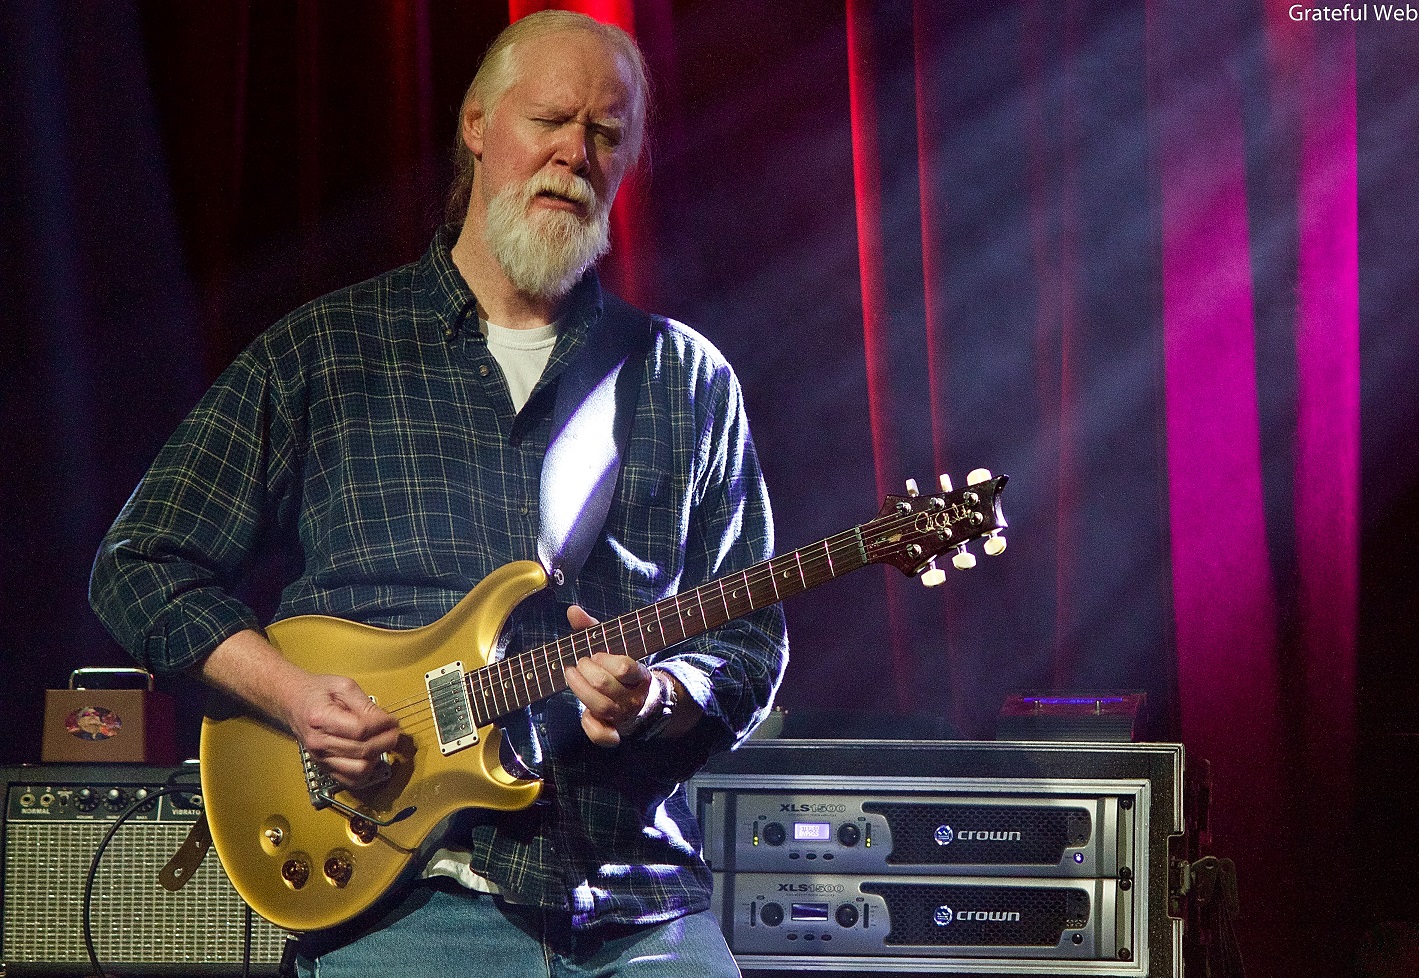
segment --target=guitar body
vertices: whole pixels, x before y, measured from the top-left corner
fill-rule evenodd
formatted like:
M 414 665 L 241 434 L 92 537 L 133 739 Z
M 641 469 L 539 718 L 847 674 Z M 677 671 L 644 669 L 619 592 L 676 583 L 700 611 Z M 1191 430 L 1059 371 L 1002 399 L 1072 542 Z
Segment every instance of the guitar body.
M 888 563 L 934 587 L 945 579 L 934 559 L 948 553 L 957 569 L 975 565 L 965 543 L 983 537 L 985 553 L 996 556 L 1005 550 L 1000 495 L 1007 478 L 979 468 L 968 475 L 968 487 L 953 491 L 944 475 L 941 492 L 923 496 L 911 482 L 906 496 L 888 496 L 877 517 L 860 526 L 656 602 L 537 648 L 489 663 L 507 619 L 519 602 L 547 585 L 546 572 L 534 561 L 512 562 L 489 575 L 440 620 L 422 628 L 396 632 L 318 615 L 277 621 L 267 635 L 289 660 L 311 672 L 349 676 L 400 724 L 401 738 L 385 782 L 355 790 L 342 789 L 309 760 L 293 735 L 231 700 L 217 701 L 203 722 L 200 755 L 202 784 L 213 841 L 236 890 L 256 911 L 279 927 L 300 932 L 336 926 L 370 908 L 404 874 L 438 825 L 462 808 L 516 811 L 535 802 L 542 783 L 513 775 L 502 765 L 502 735 L 492 721 L 566 689 L 566 672 L 582 657 L 603 652 L 644 660 L 658 651 L 873 563 Z
M 303 616 L 279 621 L 268 628 L 268 638 L 290 660 L 308 671 L 351 676 L 380 707 L 400 718 L 402 734 L 388 782 L 365 789 L 337 791 L 334 798 L 369 818 L 364 824 L 334 807 L 318 807 L 311 798 L 302 751 L 293 734 L 229 701 L 214 704 L 203 721 L 200 746 L 200 772 L 208 819 L 219 857 L 239 894 L 261 915 L 279 927 L 297 931 L 320 929 L 344 922 L 373 905 L 408 867 L 420 846 L 446 817 L 468 806 L 507 811 L 525 808 L 537 800 L 541 784 L 511 775 L 500 762 L 502 736 L 492 723 L 478 729 L 478 742 L 448 755 L 442 754 L 428 703 L 424 675 L 459 660 L 468 674 L 485 666 L 508 616 L 521 600 L 545 586 L 546 576 L 539 564 L 523 561 L 504 566 L 487 577 L 439 621 L 413 630 L 388 630 L 323 616 Z M 387 821 L 412 807 L 412 813 L 384 828 L 372 821 Z

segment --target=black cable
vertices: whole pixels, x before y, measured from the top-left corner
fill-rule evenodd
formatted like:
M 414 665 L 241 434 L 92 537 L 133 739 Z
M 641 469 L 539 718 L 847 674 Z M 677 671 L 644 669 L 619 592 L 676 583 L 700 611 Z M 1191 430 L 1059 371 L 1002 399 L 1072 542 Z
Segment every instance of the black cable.
M 82 912 L 82 925 L 85 944 L 94 978 L 113 978 L 104 972 L 98 957 L 93 937 L 92 918 L 92 895 L 101 858 L 120 827 L 135 814 L 161 797 L 183 791 L 200 790 L 200 784 L 176 782 L 176 778 L 183 772 L 171 776 L 168 783 L 154 790 L 144 798 L 138 799 L 114 821 L 96 849 L 86 878 Z M 242 978 L 250 978 L 251 957 L 254 932 L 254 919 L 252 907 L 243 900 L 244 912 Z
M 82 929 L 88 956 L 95 978 L 111 978 L 102 970 L 93 939 L 92 916 L 92 902 L 93 890 L 101 857 L 121 826 L 131 817 L 156 799 L 180 790 L 190 790 L 190 786 L 168 784 L 156 789 L 144 798 L 138 799 L 114 821 L 96 849 L 86 878 L 82 910 Z
M 244 914 L 244 933 L 242 967 L 242 978 L 250 978 L 250 969 L 254 922 L 252 907 L 243 900 Z

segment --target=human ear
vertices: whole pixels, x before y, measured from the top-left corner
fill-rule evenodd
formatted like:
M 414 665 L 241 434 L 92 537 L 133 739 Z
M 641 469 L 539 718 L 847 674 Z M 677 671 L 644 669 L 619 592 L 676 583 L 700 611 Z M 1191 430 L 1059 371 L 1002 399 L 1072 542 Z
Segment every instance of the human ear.
M 488 118 L 480 103 L 474 102 L 468 105 L 463 113 L 461 130 L 463 142 L 474 158 L 480 161 L 483 151 L 484 132 Z

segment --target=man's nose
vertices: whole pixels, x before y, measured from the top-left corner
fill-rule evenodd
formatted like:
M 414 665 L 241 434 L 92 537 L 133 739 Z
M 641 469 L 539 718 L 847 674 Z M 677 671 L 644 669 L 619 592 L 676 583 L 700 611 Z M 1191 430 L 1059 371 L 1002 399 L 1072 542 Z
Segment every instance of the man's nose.
M 570 123 L 562 129 L 558 139 L 556 160 L 577 175 L 585 175 L 589 169 L 589 157 L 586 127 Z

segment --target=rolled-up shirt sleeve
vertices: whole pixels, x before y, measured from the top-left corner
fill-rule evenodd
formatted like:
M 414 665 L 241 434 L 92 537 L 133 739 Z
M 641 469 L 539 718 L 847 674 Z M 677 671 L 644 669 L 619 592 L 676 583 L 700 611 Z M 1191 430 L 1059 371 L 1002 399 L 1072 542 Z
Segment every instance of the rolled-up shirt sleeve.
M 652 659 L 654 667 L 673 674 L 707 717 L 689 737 L 657 743 L 667 761 L 689 773 L 701 766 L 710 755 L 740 744 L 769 711 L 788 662 L 788 643 L 783 610 L 775 603 L 671 648 Z M 699 456 L 704 460 L 690 521 L 682 589 L 700 585 L 745 570 L 773 556 L 774 539 L 769 497 L 750 433 L 738 382 L 727 366 L 715 373 L 709 416 Z
M 241 355 L 223 374 L 167 442 L 101 542 L 90 580 L 90 604 L 116 640 L 144 667 L 159 673 L 179 672 L 197 665 L 226 638 L 244 629 L 261 627 L 254 613 L 232 590 L 282 503 L 283 486 L 270 474 L 285 471 L 295 442 L 283 412 L 277 409 L 273 376 L 258 344 Z

